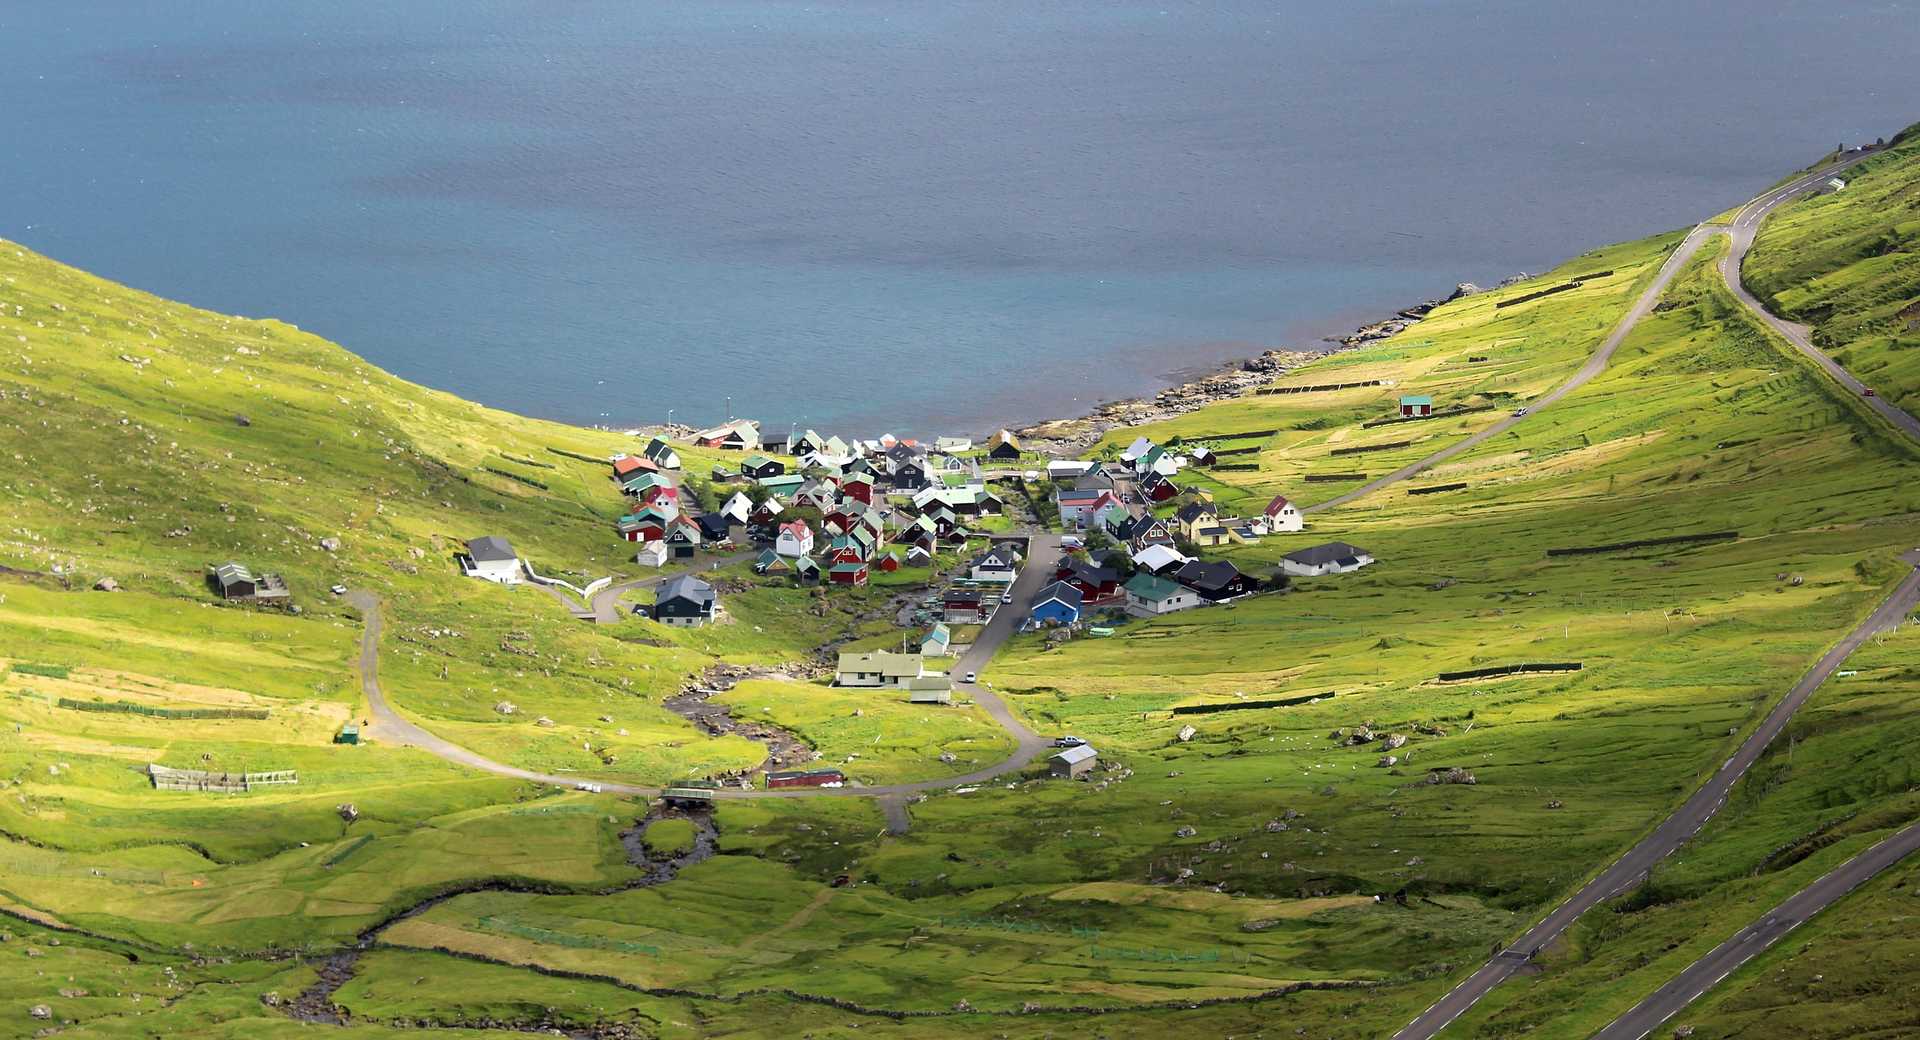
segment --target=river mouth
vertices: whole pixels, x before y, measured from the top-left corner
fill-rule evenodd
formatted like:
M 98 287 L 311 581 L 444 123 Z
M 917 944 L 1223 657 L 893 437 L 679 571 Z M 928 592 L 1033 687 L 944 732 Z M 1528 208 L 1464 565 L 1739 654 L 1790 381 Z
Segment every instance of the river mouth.
M 710 811 L 692 811 L 656 804 L 618 835 L 628 861 L 640 874 L 614 885 L 595 890 L 592 894 L 607 895 L 665 884 L 677 878 L 681 871 L 717 855 L 719 830 Z M 406 906 L 359 933 L 351 945 L 318 961 L 316 981 L 292 1000 L 281 1002 L 270 994 L 264 1001 L 280 1007 L 291 1018 L 300 1022 L 340 1026 L 376 1020 L 356 1020 L 350 1011 L 333 1002 L 337 992 L 353 979 L 360 958 L 377 944 L 379 935 L 391 926 L 414 917 L 458 896 L 486 892 L 547 893 L 558 891 L 521 882 L 496 880 L 461 885 Z M 611 1040 L 632 1035 L 628 1028 L 616 1023 L 582 1029 L 564 1027 L 550 1022 L 522 1023 L 473 1023 L 446 1021 L 431 1024 L 438 1028 L 486 1028 L 571 1037 L 575 1040 Z M 644 836 L 655 823 L 680 818 L 693 823 L 693 840 L 687 848 L 663 855 L 648 847 Z M 394 1024 L 411 1026 L 423 1023 L 406 1022 Z

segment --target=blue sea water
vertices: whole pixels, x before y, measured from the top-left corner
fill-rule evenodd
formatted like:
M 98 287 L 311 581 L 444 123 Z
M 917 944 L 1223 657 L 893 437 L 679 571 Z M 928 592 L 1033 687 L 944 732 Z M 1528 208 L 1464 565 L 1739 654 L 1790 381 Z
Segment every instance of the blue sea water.
M 1538 269 L 1595 245 L 1687 224 L 1736 202 L 1837 143 L 1870 139 L 1920 119 L 1920 9 L 1908 2 L 1540 4 L 1529 0 L 1254 2 L 780 0 L 342 0 L 293 4 L 239 0 L 0 2 L 0 235 L 135 286 L 223 311 L 282 318 L 327 336 L 400 375 L 520 412 L 586 422 L 709 421 L 733 413 L 845 432 L 979 432 L 1001 422 L 1064 414 L 1266 346 L 1298 345 L 1467 281 Z

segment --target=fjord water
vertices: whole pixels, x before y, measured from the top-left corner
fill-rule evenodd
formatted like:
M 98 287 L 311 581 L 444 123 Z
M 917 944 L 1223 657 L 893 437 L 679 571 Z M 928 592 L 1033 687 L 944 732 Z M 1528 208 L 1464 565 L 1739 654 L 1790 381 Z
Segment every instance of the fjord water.
M 331 0 L 323 4 L 15 0 L 0 8 L 0 235 L 143 289 L 224 311 L 281 318 L 334 339 L 397 374 L 513 410 L 582 422 L 710 421 L 734 413 L 846 432 L 980 430 L 1150 389 L 1169 375 L 1274 345 L 1302 345 L 1391 307 L 1713 214 L 1836 144 L 1889 133 L 1915 118 L 1920 11 L 1913 3 L 1266 2 L 727 0 Z

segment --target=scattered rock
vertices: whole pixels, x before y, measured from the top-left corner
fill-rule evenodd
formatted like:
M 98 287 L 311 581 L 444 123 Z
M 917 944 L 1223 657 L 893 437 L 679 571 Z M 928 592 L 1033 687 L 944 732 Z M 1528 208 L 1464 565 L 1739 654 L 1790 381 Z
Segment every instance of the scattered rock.
M 1381 756 L 1377 761 L 1376 766 L 1384 768 L 1391 767 L 1397 765 L 1399 761 L 1398 757 L 1390 754 Z
M 1177 739 L 1181 742 L 1189 742 L 1197 735 L 1197 731 L 1192 725 L 1186 725 L 1181 728 L 1177 735 Z
M 111 577 L 104 577 L 95 582 L 93 586 L 94 590 L 110 592 L 119 591 L 121 587 L 115 579 Z
M 1678 1040 L 1683 1040 L 1693 1036 L 1695 1031 L 1693 1026 L 1689 1025 L 1682 1025 L 1675 1028 L 1672 1035 Z
M 67 999 L 80 999 L 89 996 L 89 991 L 83 988 L 68 987 L 64 987 L 57 990 L 60 997 Z
M 282 998 L 277 992 L 269 991 L 261 995 L 260 1002 L 267 1007 L 280 1007 L 283 1002 Z
M 1265 830 L 1270 833 L 1286 832 L 1290 827 L 1286 822 L 1276 819 L 1268 822 L 1265 826 Z
M 1386 750 L 1391 751 L 1396 750 L 1402 747 L 1407 743 L 1409 738 L 1402 734 L 1390 734 L 1382 739 L 1382 745 Z
M 551 728 L 555 726 L 555 722 L 548 717 L 544 716 L 540 716 L 535 720 L 535 724 L 540 727 Z
M 506 716 L 514 714 L 517 709 L 515 705 L 508 701 L 503 700 L 495 705 L 493 710 L 497 713 Z
M 1462 767 L 1454 767 L 1434 768 L 1427 775 L 1426 782 L 1431 785 L 1456 784 L 1473 785 L 1477 784 L 1477 780 L 1472 772 Z
M 250 427 L 252 424 L 251 418 L 244 414 L 235 414 L 234 421 L 239 427 Z
M 1546 803 L 1545 808 L 1552 810 L 1556 810 L 1563 807 L 1563 803 L 1557 799 L 1551 799 Z
M 354 803 L 344 803 L 336 807 L 336 811 L 341 818 L 347 822 L 351 823 L 357 819 L 359 815 L 357 807 Z
M 337 552 L 343 547 L 340 538 L 328 536 L 319 540 L 319 547 L 328 552 Z
M 52 1010 L 48 1005 L 42 1004 L 36 1004 L 29 1008 L 28 1014 L 35 1019 L 50 1019 L 52 1016 Z
M 973 1011 L 972 1005 L 966 999 L 961 999 L 952 1006 L 955 1013 L 969 1013 Z
M 1191 826 L 1182 826 L 1175 831 L 1175 836 L 1181 838 L 1194 837 L 1198 832 Z

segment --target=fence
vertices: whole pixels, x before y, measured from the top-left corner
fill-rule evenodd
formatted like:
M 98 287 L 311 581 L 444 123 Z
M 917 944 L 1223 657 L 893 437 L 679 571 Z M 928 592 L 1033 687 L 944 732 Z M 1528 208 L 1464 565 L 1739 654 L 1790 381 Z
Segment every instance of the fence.
M 1427 415 L 1401 416 L 1369 421 L 1362 424 L 1363 430 L 1396 424 L 1431 420 L 1492 410 L 1497 405 L 1485 404 L 1486 405 L 1461 406 L 1433 412 Z
M 155 789 L 225 793 L 246 793 L 256 786 L 298 783 L 296 772 L 291 770 L 234 773 L 176 769 L 149 763 L 148 771 Z
M 1498 309 L 1509 307 L 1581 287 L 1582 282 L 1577 281 L 1571 281 L 1509 299 L 1496 302 L 1494 306 Z
M 69 677 L 69 669 L 65 666 L 17 662 L 11 665 L 11 670 L 16 674 L 58 679 L 65 679 Z
M 1453 483 L 1413 488 L 1408 489 L 1407 494 L 1412 495 L 1423 495 L 1447 492 L 1463 489 L 1469 486 L 1465 481 Z
M 1556 672 L 1572 672 L 1581 670 L 1583 666 L 1581 662 L 1557 663 L 1543 663 L 1535 662 L 1440 673 L 1437 677 L 1438 681 L 1448 682 L 1529 673 Z
M 1337 456 L 1359 454 L 1371 452 L 1391 450 L 1410 446 L 1413 442 L 1409 440 L 1394 442 L 1389 442 L 1332 449 L 1330 455 Z
M 1264 450 L 1260 445 L 1246 447 L 1216 450 L 1214 454 L 1216 458 L 1221 457 L 1252 454 L 1257 454 Z
M 1304 476 L 1304 481 L 1308 483 L 1319 483 L 1357 481 L 1363 481 L 1367 478 L 1365 473 L 1332 473 L 1328 474 L 1309 474 Z
M 1642 548 L 1732 540 L 1739 538 L 1739 531 L 1719 531 L 1696 534 L 1672 536 L 1584 547 L 1550 548 L 1545 553 L 1550 557 L 1596 554 Z
M 1211 433 L 1195 435 L 1192 439 L 1207 440 L 1221 440 L 1254 438 L 1274 436 L 1280 431 L 1276 429 L 1272 429 L 1232 432 Z
M 1263 395 L 1270 395 L 1323 392 L 1382 385 L 1382 381 L 1378 379 L 1373 380 L 1292 387 L 1273 387 L 1257 389 L 1256 394 Z
M 263 720 L 269 717 L 269 710 L 238 708 L 203 708 L 181 709 L 158 707 L 128 702 L 81 701 L 68 698 L 59 698 L 55 706 L 65 709 L 93 712 L 125 713 L 165 719 L 209 720 L 222 719 L 244 719 Z
M 1176 715 L 1209 714 L 1230 711 L 1293 706 L 1336 697 L 1335 693 L 1330 691 L 1323 694 L 1318 694 L 1279 699 L 1257 700 L 1178 706 L 1171 709 L 1171 714 Z
M 1220 464 L 1210 468 L 1218 471 L 1258 471 L 1261 467 L 1256 463 L 1237 463 L 1235 464 Z
M 501 451 L 498 455 L 508 461 L 532 467 L 552 470 L 558 468 L 553 464 L 517 456 Z
M 543 490 L 548 490 L 550 485 L 536 479 L 492 466 L 483 465 L 479 468 L 487 473 L 513 480 L 528 486 Z
M 609 464 L 609 460 L 604 457 L 599 457 L 554 447 L 548 446 L 544 449 L 554 454 L 580 461 L 603 465 Z

